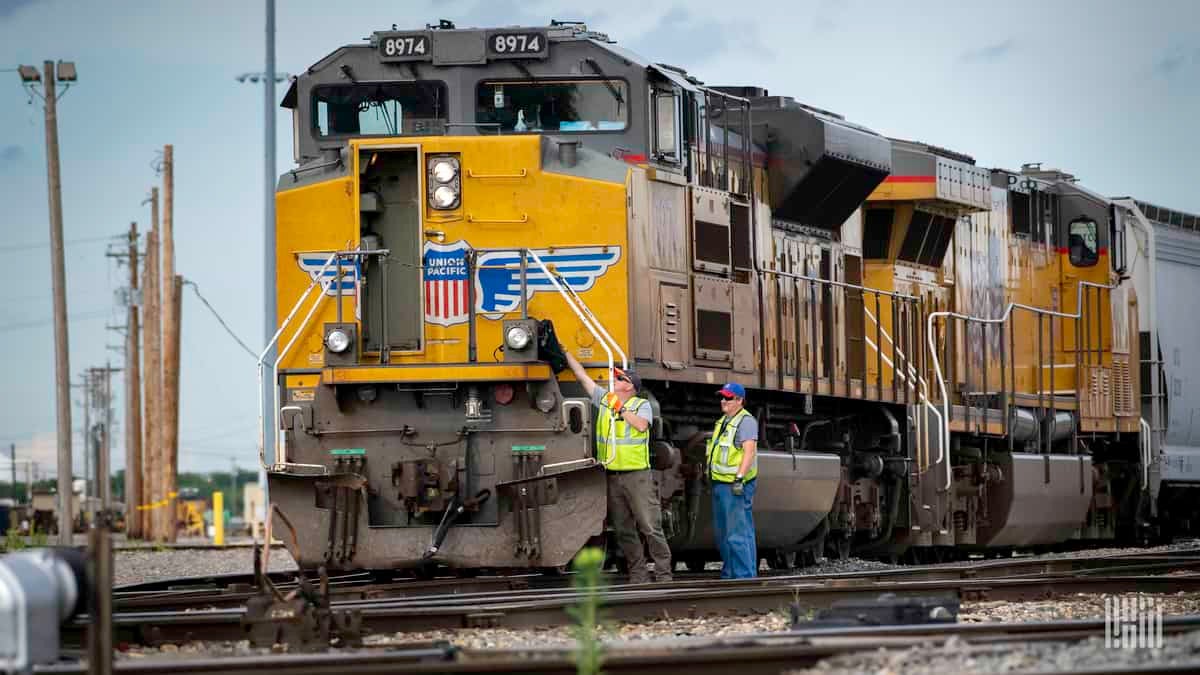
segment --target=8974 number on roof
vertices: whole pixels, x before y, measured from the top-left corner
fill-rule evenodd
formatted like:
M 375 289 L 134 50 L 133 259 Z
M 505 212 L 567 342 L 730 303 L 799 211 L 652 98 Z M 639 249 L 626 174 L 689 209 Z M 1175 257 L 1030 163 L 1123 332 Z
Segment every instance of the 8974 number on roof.
M 547 43 L 545 34 L 540 32 L 496 32 L 489 34 L 487 42 L 488 50 L 490 57 L 510 57 L 519 56 L 524 57 L 545 55 Z
M 380 36 L 379 45 L 380 55 L 385 60 L 426 60 L 430 58 L 429 39 L 426 34 L 394 34 Z

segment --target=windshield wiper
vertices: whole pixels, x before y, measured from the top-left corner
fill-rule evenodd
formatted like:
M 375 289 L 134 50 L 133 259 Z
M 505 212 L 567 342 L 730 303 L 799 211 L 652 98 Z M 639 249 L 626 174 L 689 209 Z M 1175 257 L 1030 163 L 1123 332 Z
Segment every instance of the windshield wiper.
M 604 78 L 603 82 L 608 89 L 610 93 L 619 104 L 625 103 L 619 89 L 614 85 L 606 74 L 595 60 L 590 57 L 584 60 L 596 74 Z

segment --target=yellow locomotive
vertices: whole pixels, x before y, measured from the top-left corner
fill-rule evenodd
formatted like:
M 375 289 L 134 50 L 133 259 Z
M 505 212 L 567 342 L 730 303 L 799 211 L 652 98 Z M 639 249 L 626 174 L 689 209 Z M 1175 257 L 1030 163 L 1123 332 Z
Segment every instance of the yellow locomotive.
M 666 528 L 675 557 L 694 568 L 715 557 L 703 470 L 705 434 L 718 413 L 714 390 L 727 380 L 743 383 L 763 432 L 755 513 L 761 555 L 783 565 L 824 553 L 934 558 L 962 552 L 1131 535 L 1152 515 L 1150 463 L 1139 402 L 1137 298 L 1123 271 L 1124 226 L 1132 207 L 1096 196 L 1060 174 L 1027 166 L 1018 172 L 984 170 L 963 154 L 883 136 L 838 116 L 756 88 L 706 86 L 677 67 L 648 62 L 581 24 L 557 23 L 540 28 L 387 30 L 327 55 L 294 80 L 283 102 L 293 113 L 297 167 L 281 175 L 276 193 L 278 358 L 259 367 L 276 384 L 272 405 L 280 442 L 264 451 L 276 527 L 296 531 L 294 556 L 303 567 L 558 567 L 605 530 L 605 467 L 595 458 L 592 408 L 579 385 L 538 356 L 548 329 L 603 382 L 616 367 L 636 367 L 654 407 L 653 451 Z

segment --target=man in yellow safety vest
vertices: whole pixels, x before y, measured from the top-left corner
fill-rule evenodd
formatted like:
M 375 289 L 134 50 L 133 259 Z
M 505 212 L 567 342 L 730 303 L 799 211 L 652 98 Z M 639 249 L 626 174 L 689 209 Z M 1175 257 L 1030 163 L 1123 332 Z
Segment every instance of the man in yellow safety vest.
M 756 486 L 758 425 L 756 419 L 744 409 L 746 391 L 740 383 L 728 383 L 718 392 L 723 415 L 716 422 L 706 453 L 711 479 L 713 524 L 716 541 L 723 563 L 721 578 L 751 578 L 756 576 L 758 559 L 752 509 Z
M 659 493 L 650 469 L 649 448 L 653 412 L 649 401 L 636 395 L 641 387 L 640 377 L 631 370 L 616 369 L 612 393 L 596 384 L 573 355 L 564 349 L 567 364 L 599 410 L 596 426 L 596 458 L 607 466 L 608 514 L 618 542 L 628 564 L 630 583 L 647 583 L 652 579 L 646 565 L 643 536 L 654 562 L 654 581 L 668 581 L 672 580 L 672 565 L 669 548 L 662 530 Z

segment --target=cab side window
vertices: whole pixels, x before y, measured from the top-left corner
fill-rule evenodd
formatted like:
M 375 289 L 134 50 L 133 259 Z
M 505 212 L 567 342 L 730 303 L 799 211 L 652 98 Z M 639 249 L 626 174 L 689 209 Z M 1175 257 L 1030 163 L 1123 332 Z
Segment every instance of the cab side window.
M 1094 265 L 1098 262 L 1098 231 L 1096 222 L 1090 219 L 1080 218 L 1069 223 L 1068 238 L 1069 258 L 1072 265 L 1076 267 L 1086 267 Z

